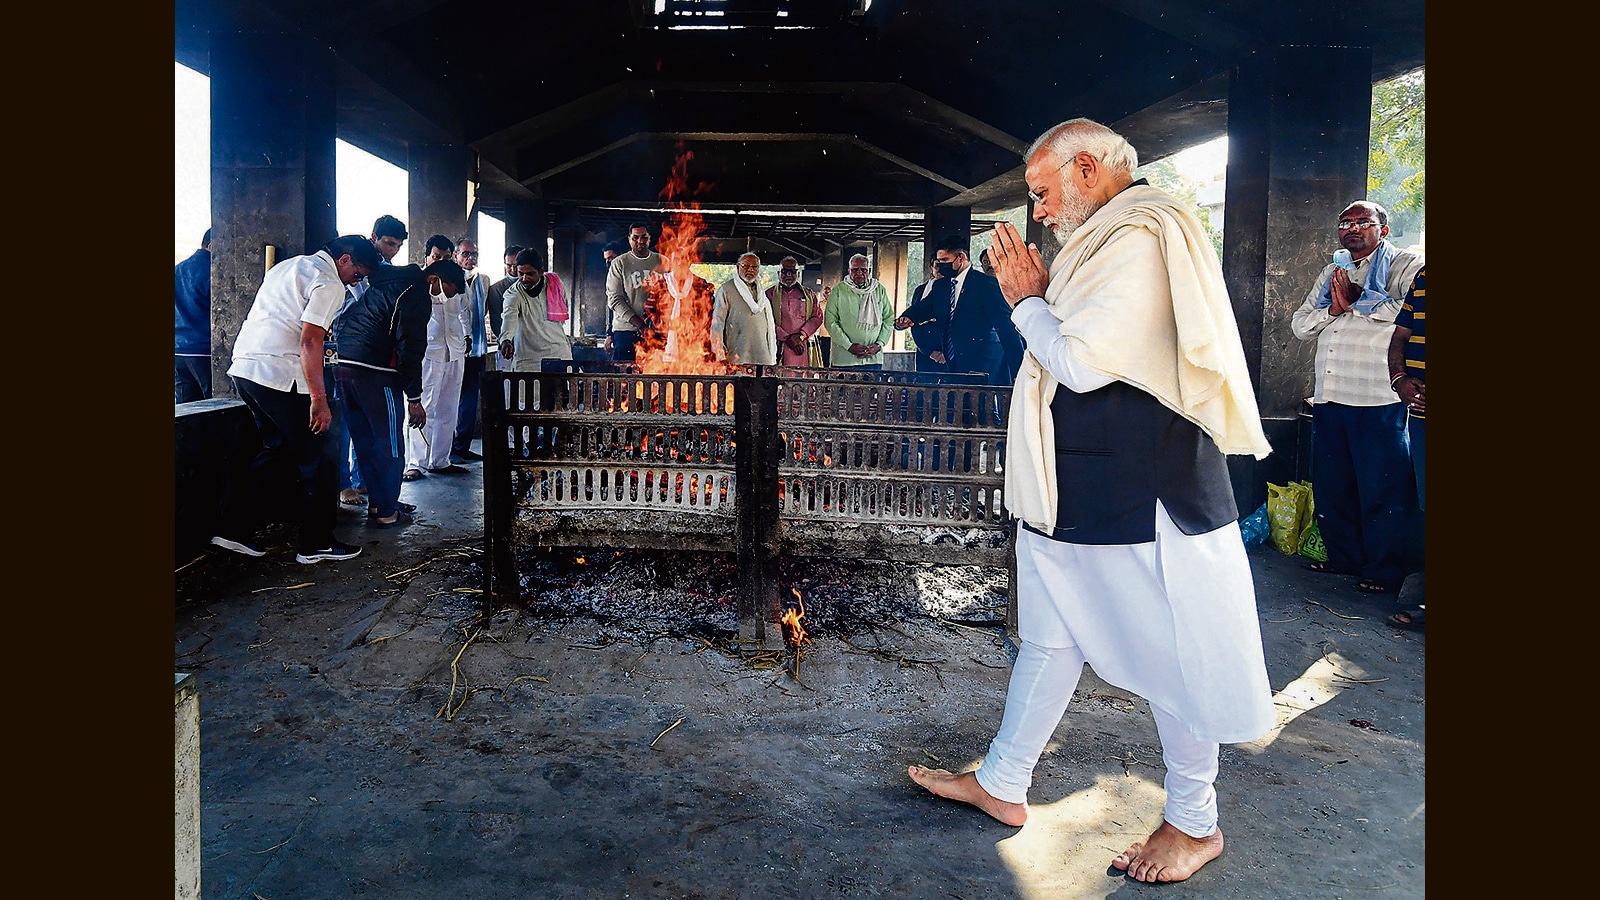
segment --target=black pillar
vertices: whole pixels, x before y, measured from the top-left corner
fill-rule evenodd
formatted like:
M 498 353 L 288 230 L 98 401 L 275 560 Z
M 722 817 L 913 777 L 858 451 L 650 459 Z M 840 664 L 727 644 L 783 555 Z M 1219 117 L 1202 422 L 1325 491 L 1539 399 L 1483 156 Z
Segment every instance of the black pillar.
M 928 208 L 925 213 L 924 224 L 924 262 L 932 261 L 938 244 L 952 235 L 959 236 L 970 242 L 971 226 L 971 207 L 958 207 L 940 206 Z
M 505 202 L 506 243 L 536 248 L 542 255 L 546 255 L 549 236 L 546 205 L 542 199 L 507 198 Z
M 468 152 L 458 144 L 408 144 L 407 164 L 408 188 L 407 244 L 409 261 L 421 265 L 426 259 L 425 244 L 429 237 L 440 233 L 454 243 L 466 233 L 466 186 L 470 162 Z
M 1230 81 L 1223 266 L 1266 432 L 1275 453 L 1258 463 L 1241 458 L 1233 459 L 1235 491 L 1243 514 L 1265 501 L 1265 483 L 1291 481 L 1296 470 L 1296 426 L 1303 399 L 1312 393 L 1314 344 L 1294 338 L 1289 321 L 1337 246 L 1335 226 L 1340 209 L 1365 196 L 1371 109 L 1371 51 L 1367 48 L 1302 46 L 1279 47 L 1235 66 Z
M 211 33 L 210 128 L 212 235 L 212 356 L 214 397 L 234 397 L 233 386 L 226 376 L 237 335 L 264 278 L 267 248 L 272 246 L 277 261 L 316 250 L 337 235 L 334 203 L 335 75 L 332 55 L 292 33 L 215 31 Z

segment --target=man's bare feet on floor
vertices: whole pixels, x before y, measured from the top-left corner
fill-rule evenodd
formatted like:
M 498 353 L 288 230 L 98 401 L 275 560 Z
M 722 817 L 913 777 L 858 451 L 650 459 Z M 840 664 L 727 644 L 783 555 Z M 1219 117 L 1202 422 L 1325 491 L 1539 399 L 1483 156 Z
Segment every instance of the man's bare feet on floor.
M 1021 826 L 1027 821 L 1028 809 L 1026 803 L 1012 803 L 999 800 L 988 793 L 977 781 L 973 772 L 957 775 L 942 769 L 930 769 L 913 764 L 907 771 L 912 780 L 936 795 L 971 804 L 1003 823 L 1012 826 Z
M 1220 828 L 1205 838 L 1192 838 L 1164 821 L 1145 842 L 1136 842 L 1111 862 L 1112 867 L 1125 871 L 1129 877 L 1142 882 L 1173 882 L 1185 880 L 1209 861 L 1221 855 L 1224 843 Z

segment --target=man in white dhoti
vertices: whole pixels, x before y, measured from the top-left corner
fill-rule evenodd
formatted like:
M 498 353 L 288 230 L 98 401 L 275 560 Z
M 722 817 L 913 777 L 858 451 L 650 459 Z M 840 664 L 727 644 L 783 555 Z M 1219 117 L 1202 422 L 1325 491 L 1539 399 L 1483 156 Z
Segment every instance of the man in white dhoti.
M 1049 130 L 1028 149 L 1025 174 L 1036 217 L 1050 227 L 1064 246 L 1050 267 L 1008 222 L 995 227 L 990 257 L 1027 352 L 1014 389 L 1008 432 L 1005 504 L 1022 522 L 1017 536 L 1019 656 L 1012 672 L 1002 724 L 978 770 L 959 775 L 912 765 L 910 777 L 937 795 L 971 803 L 1008 825 L 1025 823 L 1032 770 L 1068 705 L 1085 661 L 1102 678 L 1149 700 L 1166 762 L 1164 822 L 1145 840 L 1131 845 L 1110 864 L 1143 882 L 1182 881 L 1223 851 L 1214 787 L 1220 743 L 1258 739 L 1275 723 L 1251 581 L 1224 454 L 1269 454 L 1217 256 L 1193 214 L 1168 195 L 1132 177 L 1137 155 L 1123 138 L 1101 124 L 1077 118 Z
M 778 349 L 775 320 L 771 302 L 758 285 L 760 262 L 757 254 L 750 252 L 742 255 L 737 260 L 735 276 L 718 287 L 713 295 L 713 312 L 710 329 L 712 349 L 716 359 L 738 365 L 776 365 Z

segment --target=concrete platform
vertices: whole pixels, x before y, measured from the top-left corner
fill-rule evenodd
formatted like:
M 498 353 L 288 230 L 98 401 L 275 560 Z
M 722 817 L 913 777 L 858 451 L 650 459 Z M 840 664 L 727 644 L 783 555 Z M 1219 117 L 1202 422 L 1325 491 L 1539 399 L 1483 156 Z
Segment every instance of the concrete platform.
M 1088 674 L 1036 774 L 1030 822 L 1019 830 L 923 792 L 904 775 L 912 762 L 964 769 L 979 761 L 1000 718 L 1010 663 L 1002 631 L 919 617 L 851 634 L 816 633 L 795 677 L 694 637 L 652 634 L 628 641 L 584 618 L 535 618 L 508 611 L 485 623 L 476 617 L 481 531 L 481 464 L 466 475 L 432 476 L 404 487 L 420 521 L 404 531 L 366 531 L 362 513 L 342 513 L 340 536 L 365 548 L 356 560 L 298 566 L 285 536 L 259 561 L 212 549 L 177 572 L 175 670 L 196 673 L 201 709 L 202 892 L 207 898 L 370 897 L 711 898 L 780 897 L 1011 898 L 1142 896 L 1233 898 L 1424 896 L 1426 808 L 1424 636 L 1384 625 L 1397 600 L 1356 593 L 1349 579 L 1312 574 L 1268 545 L 1251 550 L 1267 662 L 1284 726 L 1257 745 L 1223 747 L 1218 787 L 1227 851 L 1180 888 L 1132 883 L 1107 867 L 1112 857 L 1160 823 L 1163 768 L 1148 705 Z

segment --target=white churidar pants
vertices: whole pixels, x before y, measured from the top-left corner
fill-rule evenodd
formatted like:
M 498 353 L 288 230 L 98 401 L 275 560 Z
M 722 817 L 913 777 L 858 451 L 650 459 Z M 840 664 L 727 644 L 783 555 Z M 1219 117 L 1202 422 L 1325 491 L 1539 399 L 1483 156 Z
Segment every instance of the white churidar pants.
M 995 798 L 1011 803 L 1025 803 L 1034 767 L 1065 712 L 1087 660 L 1077 647 L 1047 648 L 1024 640 L 1011 676 L 1002 725 L 976 775 L 979 784 Z M 1152 706 L 1167 770 L 1164 785 L 1167 797 L 1163 813 L 1165 820 L 1193 838 L 1207 837 L 1216 830 L 1218 818 L 1214 781 L 1217 775 L 1219 743 L 1197 741 L 1175 716 L 1158 707 Z
M 407 467 L 413 469 L 443 468 L 449 465 L 452 443 L 459 412 L 460 394 L 464 376 L 465 359 L 459 357 L 449 361 L 424 358 L 422 365 L 423 396 L 422 403 L 426 416 L 426 425 L 421 429 L 407 427 Z
M 1017 532 L 1018 624 L 1022 647 L 1011 678 L 1002 725 L 976 778 L 991 795 L 1008 802 L 1024 802 L 1037 760 L 1065 712 L 1086 661 L 1105 681 L 1143 696 L 1152 706 L 1168 770 L 1166 819 L 1188 835 L 1203 838 L 1215 829 L 1218 742 L 1249 741 L 1264 735 L 1277 721 L 1265 670 L 1249 566 L 1236 522 L 1202 535 L 1183 535 L 1158 501 L 1155 511 L 1156 541 L 1131 545 L 1080 545 L 1056 541 L 1022 528 Z

